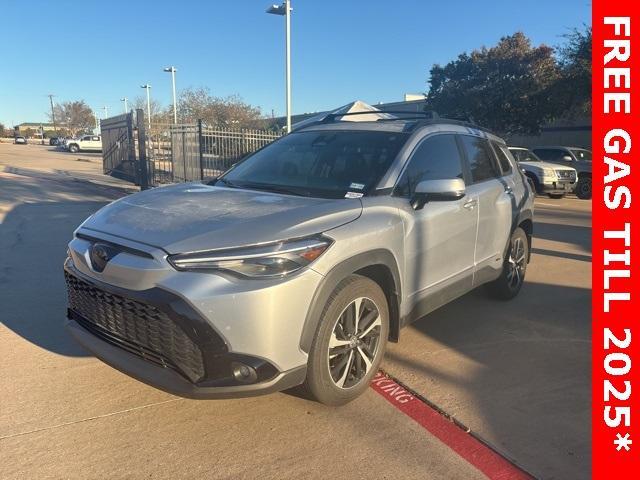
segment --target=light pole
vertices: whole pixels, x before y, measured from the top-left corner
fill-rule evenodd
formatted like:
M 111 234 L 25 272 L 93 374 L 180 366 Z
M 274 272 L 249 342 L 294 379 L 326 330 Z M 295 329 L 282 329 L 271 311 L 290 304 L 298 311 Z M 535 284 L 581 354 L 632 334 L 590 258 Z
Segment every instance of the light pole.
M 172 79 L 173 104 L 174 124 L 177 124 L 177 108 L 176 91 L 176 87 L 175 74 L 178 70 L 173 66 L 169 66 L 171 67 L 167 67 L 162 71 L 166 72 L 171 73 Z
M 288 134 L 291 130 L 291 76 L 290 72 L 291 68 L 290 53 L 290 18 L 292 9 L 290 4 L 290 0 L 286 0 L 280 5 L 273 5 L 266 10 L 266 13 L 278 15 L 285 17 L 285 30 L 286 44 L 285 48 L 286 80 L 286 107 L 287 129 Z
M 150 93 L 151 85 L 149 84 L 145 84 L 140 87 L 146 89 L 147 103 L 147 109 L 148 123 L 149 133 L 151 130 L 151 114 L 150 97 Z
M 128 113 L 128 101 L 127 97 L 124 97 L 120 99 L 123 103 L 124 101 L 124 112 L 125 114 Z
M 106 106 L 103 107 L 104 113 L 104 117 L 105 119 L 108 118 L 108 107 Z

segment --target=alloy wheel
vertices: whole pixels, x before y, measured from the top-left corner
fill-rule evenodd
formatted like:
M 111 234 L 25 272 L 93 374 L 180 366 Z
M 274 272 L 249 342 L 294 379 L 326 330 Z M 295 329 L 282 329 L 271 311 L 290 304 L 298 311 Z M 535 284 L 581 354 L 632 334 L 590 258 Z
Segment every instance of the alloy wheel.
M 526 252 L 524 242 L 522 238 L 516 238 L 512 241 L 508 261 L 508 265 L 507 282 L 510 289 L 515 290 L 523 282 L 526 265 Z
M 368 374 L 371 369 L 379 349 L 382 320 L 377 306 L 370 298 L 360 297 L 353 300 L 341 313 L 335 323 L 329 343 L 328 352 L 328 366 L 331 378 L 337 387 L 347 389 L 355 386 Z

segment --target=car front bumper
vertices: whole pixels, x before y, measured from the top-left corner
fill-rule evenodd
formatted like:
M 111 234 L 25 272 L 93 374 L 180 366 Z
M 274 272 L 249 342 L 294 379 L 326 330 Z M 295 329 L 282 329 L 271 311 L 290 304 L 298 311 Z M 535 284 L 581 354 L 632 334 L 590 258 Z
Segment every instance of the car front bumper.
M 140 357 L 119 348 L 97 337 L 86 330 L 76 320 L 67 320 L 66 328 L 75 340 L 101 360 L 116 369 L 142 382 L 172 394 L 187 398 L 198 399 L 215 399 L 247 397 L 271 393 L 284 390 L 300 384 L 306 379 L 306 366 L 301 366 L 285 372 L 281 372 L 269 380 L 255 384 L 247 385 L 208 386 L 191 383 L 179 374 L 170 369 L 157 366 L 144 360 Z
M 143 382 L 174 394 L 190 398 L 224 398 L 259 395 L 290 388 L 303 382 L 306 375 L 307 354 L 300 349 L 300 337 L 312 295 L 322 276 L 310 269 L 290 279 L 271 282 L 255 282 L 224 279 L 217 275 L 169 271 L 151 287 L 140 290 L 119 286 L 96 279 L 97 274 L 81 261 L 83 247 L 72 242 L 70 249 L 78 265 L 69 257 L 64 266 L 69 296 L 67 329 L 75 339 L 107 364 Z M 124 252 L 119 262 L 127 262 Z M 178 284 L 182 290 L 176 291 Z
M 575 182 L 563 181 L 548 181 L 546 180 L 540 185 L 542 193 L 551 194 L 564 194 L 572 192 L 575 188 L 576 184 Z

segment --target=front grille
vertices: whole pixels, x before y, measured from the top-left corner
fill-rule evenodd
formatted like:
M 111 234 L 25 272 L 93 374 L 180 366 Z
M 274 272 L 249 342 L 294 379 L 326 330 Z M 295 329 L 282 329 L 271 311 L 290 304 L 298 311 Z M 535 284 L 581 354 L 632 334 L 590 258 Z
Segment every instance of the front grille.
M 65 271 L 69 302 L 70 315 L 87 330 L 106 341 L 157 365 L 175 370 L 193 382 L 197 382 L 204 376 L 205 370 L 201 351 L 179 326 L 170 319 L 168 315 L 153 306 L 110 293 L 78 278 Z
M 556 170 L 556 174 L 560 180 L 567 180 L 573 183 L 576 179 L 576 172 L 573 170 Z

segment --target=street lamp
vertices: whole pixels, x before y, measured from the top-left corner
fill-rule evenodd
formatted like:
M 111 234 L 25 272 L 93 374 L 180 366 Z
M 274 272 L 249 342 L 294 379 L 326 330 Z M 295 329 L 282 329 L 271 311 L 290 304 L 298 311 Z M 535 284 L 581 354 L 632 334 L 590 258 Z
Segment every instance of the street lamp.
M 146 89 L 147 102 L 147 106 L 148 124 L 149 132 L 151 129 L 151 114 L 150 97 L 150 93 L 151 85 L 149 84 L 145 84 L 140 86 L 142 88 Z
M 108 118 L 108 107 L 106 106 L 103 107 L 104 113 L 104 117 L 105 119 Z
M 177 70 L 174 66 L 170 66 L 163 69 L 164 73 L 165 72 L 171 73 L 172 79 L 173 104 L 174 122 L 174 124 L 177 124 L 177 110 L 176 89 L 175 74 Z
M 266 13 L 283 16 L 285 17 L 285 28 L 286 44 L 285 48 L 286 88 L 286 106 L 287 128 L 287 133 L 291 132 L 291 80 L 290 69 L 291 65 L 290 58 L 290 18 L 292 9 L 290 4 L 290 0 L 286 0 L 280 5 L 271 5 L 266 11 Z
M 124 97 L 120 99 L 123 103 L 124 101 L 124 112 L 125 114 L 128 113 L 128 101 L 127 97 Z

